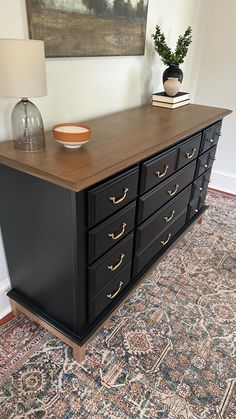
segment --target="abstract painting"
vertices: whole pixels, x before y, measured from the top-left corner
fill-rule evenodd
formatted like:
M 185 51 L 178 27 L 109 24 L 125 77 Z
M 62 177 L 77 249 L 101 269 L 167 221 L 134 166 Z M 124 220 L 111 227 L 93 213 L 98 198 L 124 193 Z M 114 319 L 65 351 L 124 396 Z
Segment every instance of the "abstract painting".
M 144 55 L 148 0 L 26 0 L 29 30 L 29 35 L 31 39 L 39 39 L 45 41 L 45 49 L 46 57 L 67 57 L 90 56 L 109 56 L 132 55 Z

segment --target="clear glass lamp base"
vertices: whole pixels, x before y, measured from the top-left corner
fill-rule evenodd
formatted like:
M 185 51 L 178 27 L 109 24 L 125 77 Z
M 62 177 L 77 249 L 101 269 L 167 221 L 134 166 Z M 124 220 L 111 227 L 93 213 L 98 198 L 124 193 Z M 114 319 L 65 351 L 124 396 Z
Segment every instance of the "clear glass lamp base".
M 17 103 L 13 109 L 12 114 L 12 127 L 14 143 L 15 149 L 20 150 L 26 152 L 33 152 L 40 151 L 45 149 L 45 139 L 44 128 L 42 118 L 40 113 L 37 107 L 31 102 L 27 99 L 23 98 L 20 102 Z

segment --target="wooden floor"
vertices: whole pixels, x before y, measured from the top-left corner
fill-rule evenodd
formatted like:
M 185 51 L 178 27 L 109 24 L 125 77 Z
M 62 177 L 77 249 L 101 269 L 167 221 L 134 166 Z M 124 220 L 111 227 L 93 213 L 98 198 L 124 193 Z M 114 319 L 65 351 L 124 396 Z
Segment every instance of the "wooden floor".
M 1 319 L 0 320 L 0 326 L 4 325 L 6 323 L 11 320 L 15 317 L 13 313 L 11 311 L 9 314 L 5 316 Z

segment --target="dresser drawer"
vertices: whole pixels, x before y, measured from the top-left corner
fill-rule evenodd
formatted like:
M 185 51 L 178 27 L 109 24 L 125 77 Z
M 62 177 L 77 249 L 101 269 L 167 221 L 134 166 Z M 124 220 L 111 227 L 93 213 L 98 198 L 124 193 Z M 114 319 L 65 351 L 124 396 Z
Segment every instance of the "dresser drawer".
M 142 162 L 141 171 L 140 192 L 141 194 L 145 192 L 155 186 L 168 177 L 174 172 L 176 163 L 178 148 L 176 147 L 170 150 L 155 157 L 143 163 Z
M 136 202 L 130 204 L 125 208 L 98 226 L 93 229 L 88 233 L 89 249 L 89 265 L 109 249 L 115 245 L 125 237 L 129 233 L 133 230 L 134 226 L 135 216 Z
M 210 179 L 211 171 L 212 169 L 210 168 L 202 175 L 193 182 L 191 198 L 191 200 L 194 200 L 199 197 L 205 197 L 208 185 Z
M 184 166 L 190 162 L 190 161 L 195 159 L 198 155 L 201 143 L 201 133 L 199 133 L 187 141 L 184 142 L 179 148 L 179 152 L 177 166 L 178 169 Z
M 188 208 L 189 201 L 191 192 L 191 185 L 181 193 L 169 203 L 164 206 L 151 217 L 137 228 L 136 237 L 136 252 L 139 252 L 148 246 L 160 233 L 167 228 L 173 223 L 174 223 L 184 210 Z
M 204 205 L 205 199 L 207 192 L 207 188 L 206 188 L 204 196 L 200 196 L 191 201 L 189 205 L 188 215 L 188 219 L 190 219 L 195 216 Z
M 160 252 L 171 243 L 175 235 L 184 227 L 186 218 L 187 208 L 179 217 L 176 221 L 157 237 L 157 239 L 153 242 L 144 250 L 140 253 L 135 255 L 134 270 L 134 277 Z
M 89 295 L 93 296 L 97 294 L 102 288 L 126 267 L 131 264 L 132 260 L 133 240 L 133 233 L 124 239 L 110 251 L 108 252 L 101 258 L 89 268 Z
M 138 221 L 139 225 L 142 222 L 160 208 L 192 182 L 194 176 L 196 164 L 196 160 L 187 166 L 171 176 L 171 177 L 144 195 L 139 199 L 138 214 Z
M 119 299 L 120 295 L 130 281 L 131 277 L 131 265 L 130 265 L 124 269 L 117 275 L 108 283 L 104 287 L 96 296 L 97 297 L 89 299 L 89 316 L 90 322 L 100 315 L 105 309 L 109 307 L 110 304 Z
M 130 170 L 121 175 L 117 176 L 113 179 L 109 181 L 103 183 L 103 184 L 88 191 L 88 222 L 89 228 L 93 226 L 106 218 L 122 208 L 129 203 L 135 199 L 137 195 L 138 179 L 138 167 Z
M 214 162 L 215 158 L 216 150 L 216 146 L 215 146 L 211 148 L 211 149 L 200 156 L 199 157 L 197 162 L 196 177 L 198 177 L 202 174 L 208 169 L 211 168 Z
M 202 153 L 218 143 L 219 137 L 221 134 L 220 130 L 221 132 L 222 121 L 219 121 L 219 122 L 203 131 L 202 141 L 201 144 L 201 148 L 200 152 Z

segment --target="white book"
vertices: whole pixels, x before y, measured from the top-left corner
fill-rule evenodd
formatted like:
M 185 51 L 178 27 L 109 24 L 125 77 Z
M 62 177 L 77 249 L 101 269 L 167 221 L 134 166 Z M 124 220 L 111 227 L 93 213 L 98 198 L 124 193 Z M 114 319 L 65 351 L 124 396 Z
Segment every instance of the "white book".
M 175 109 L 186 105 L 190 102 L 189 99 L 187 100 L 172 104 L 168 103 L 161 102 L 157 101 L 153 101 L 152 104 L 153 106 L 165 108 L 171 109 Z

